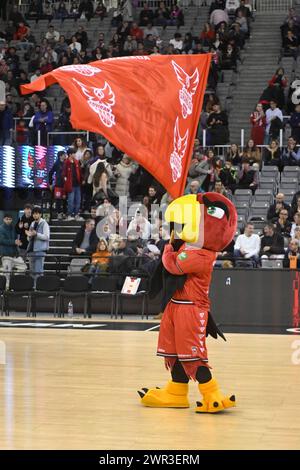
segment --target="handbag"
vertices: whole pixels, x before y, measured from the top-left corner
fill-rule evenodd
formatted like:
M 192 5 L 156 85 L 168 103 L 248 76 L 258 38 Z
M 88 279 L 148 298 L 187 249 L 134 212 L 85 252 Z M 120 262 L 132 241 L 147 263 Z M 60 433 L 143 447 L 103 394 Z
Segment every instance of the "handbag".
M 54 198 L 56 199 L 60 199 L 65 198 L 66 194 L 64 188 L 58 187 L 54 187 Z

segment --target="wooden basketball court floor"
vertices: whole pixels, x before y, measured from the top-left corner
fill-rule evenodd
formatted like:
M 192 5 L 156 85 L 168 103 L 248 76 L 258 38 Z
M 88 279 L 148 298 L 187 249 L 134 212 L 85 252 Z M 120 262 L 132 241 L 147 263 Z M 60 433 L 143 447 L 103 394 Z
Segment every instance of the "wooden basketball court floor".
M 194 404 L 199 397 L 194 382 L 190 387 L 191 409 L 152 409 L 141 406 L 136 390 L 146 386 L 162 386 L 168 377 L 161 359 L 155 356 L 157 331 L 121 331 L 40 329 L 28 328 L 0 328 L 0 340 L 6 344 L 6 365 L 0 365 L 0 449 L 224 449 L 300 449 L 300 365 L 292 364 L 293 343 L 300 337 L 292 335 L 243 334 L 227 334 L 227 341 L 209 339 L 210 364 L 224 391 L 237 396 L 237 408 L 217 415 L 201 415 L 193 413 Z

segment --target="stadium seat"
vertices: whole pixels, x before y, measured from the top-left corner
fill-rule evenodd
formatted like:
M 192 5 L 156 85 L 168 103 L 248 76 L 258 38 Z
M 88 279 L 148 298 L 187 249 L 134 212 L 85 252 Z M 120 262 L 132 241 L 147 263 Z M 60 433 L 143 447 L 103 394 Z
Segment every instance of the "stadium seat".
M 110 311 L 112 319 L 115 312 L 116 306 L 116 297 L 118 289 L 119 277 L 115 276 L 103 275 L 97 275 L 92 279 L 91 290 L 88 295 L 88 308 L 91 313 L 91 300 L 95 298 L 102 298 L 111 297 L 111 307 Z M 91 317 L 91 315 L 89 312 L 88 316 Z
M 37 278 L 36 282 L 36 286 L 35 290 L 32 295 L 32 304 L 31 308 L 32 316 L 36 317 L 36 300 L 40 297 L 54 298 L 53 308 L 54 318 L 58 314 L 59 304 L 59 299 L 61 282 L 60 277 L 51 274 L 49 275 L 42 275 Z
M 31 305 L 31 300 L 34 288 L 34 279 L 29 275 L 23 274 L 17 275 L 19 274 L 11 275 L 9 285 L 9 290 L 5 292 L 5 307 L 6 315 L 9 316 L 9 299 L 12 297 L 20 296 L 27 299 L 26 306 L 26 315 L 30 317 Z
M 89 280 L 87 276 L 79 275 L 73 275 L 69 276 L 65 279 L 63 288 L 60 294 L 60 303 L 58 316 L 64 316 L 64 300 L 66 297 L 70 299 L 83 297 L 84 301 L 84 318 L 87 314 L 87 302 L 89 287 Z

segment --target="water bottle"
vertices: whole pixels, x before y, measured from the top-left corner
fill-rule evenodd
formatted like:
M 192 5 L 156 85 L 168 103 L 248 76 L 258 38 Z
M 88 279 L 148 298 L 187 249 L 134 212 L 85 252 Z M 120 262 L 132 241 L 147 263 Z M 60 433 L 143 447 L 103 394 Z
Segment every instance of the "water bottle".
M 73 318 L 73 304 L 71 300 L 70 300 L 68 304 L 68 316 L 69 318 Z

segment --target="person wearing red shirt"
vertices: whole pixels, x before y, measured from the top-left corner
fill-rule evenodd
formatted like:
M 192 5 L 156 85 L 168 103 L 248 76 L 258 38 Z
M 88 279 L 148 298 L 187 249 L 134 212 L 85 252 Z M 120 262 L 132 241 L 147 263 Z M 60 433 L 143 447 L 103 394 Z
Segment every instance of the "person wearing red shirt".
M 130 31 L 130 35 L 133 37 L 135 37 L 136 41 L 142 41 L 143 39 L 144 34 L 142 29 L 138 27 L 137 23 L 135 22 L 133 22 Z
M 14 40 L 26 41 L 28 38 L 30 30 L 23 22 L 21 22 L 18 27 L 17 30 L 14 35 Z

